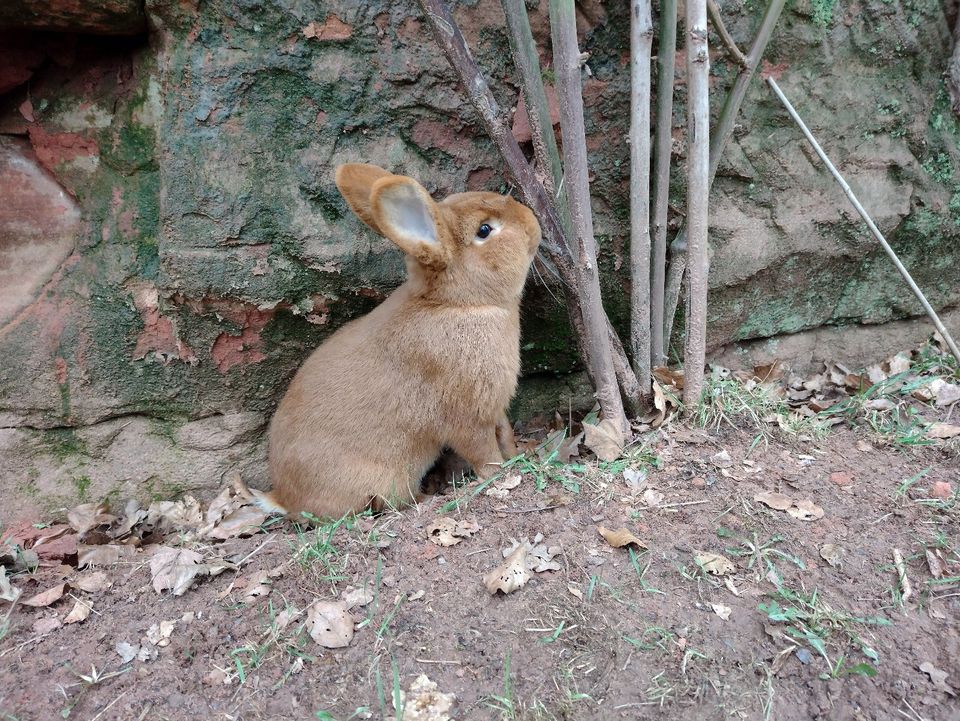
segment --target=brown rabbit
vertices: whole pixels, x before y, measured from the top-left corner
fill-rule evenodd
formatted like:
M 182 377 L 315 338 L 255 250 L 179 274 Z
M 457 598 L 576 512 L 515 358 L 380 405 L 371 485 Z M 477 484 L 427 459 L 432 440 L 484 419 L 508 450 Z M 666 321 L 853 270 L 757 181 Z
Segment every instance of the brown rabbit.
M 486 192 L 457 193 L 438 203 L 412 178 L 394 175 L 373 165 L 349 164 L 337 168 L 336 185 L 356 215 L 373 230 L 391 240 L 406 254 L 408 279 L 371 313 L 346 325 L 329 337 L 302 365 L 274 415 L 270 428 L 269 461 L 273 490 L 263 498 L 264 505 L 290 513 L 305 511 L 326 519 L 367 508 L 416 501 L 420 480 L 446 446 L 464 458 L 481 478 L 489 476 L 516 451 L 505 411 L 516 389 L 519 370 L 519 303 L 528 271 L 542 234 L 531 210 L 508 197 Z

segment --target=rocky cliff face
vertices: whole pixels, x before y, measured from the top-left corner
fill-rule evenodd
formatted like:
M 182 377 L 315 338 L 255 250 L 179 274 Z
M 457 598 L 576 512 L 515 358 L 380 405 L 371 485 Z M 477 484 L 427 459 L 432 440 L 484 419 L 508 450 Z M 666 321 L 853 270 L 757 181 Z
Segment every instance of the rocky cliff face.
M 230 467 L 246 468 L 253 483 L 263 480 L 261 432 L 287 380 L 309 350 L 340 324 L 372 308 L 403 277 L 400 254 L 351 218 L 332 181 L 336 163 L 363 160 L 414 176 L 440 195 L 464 189 L 508 190 L 500 165 L 410 0 L 314 3 L 297 0 L 100 2 L 102 10 L 71 21 L 69 2 L 20 0 L 1 11 L 0 56 L 0 494 L 17 500 L 5 513 L 52 508 L 111 493 L 164 493 L 215 486 Z M 754 84 L 711 196 L 711 348 L 722 357 L 778 355 L 802 364 L 833 355 L 855 362 L 907 345 L 928 329 L 913 319 L 920 309 L 765 87 Z M 772 71 L 939 309 L 952 309 L 960 300 L 960 173 L 959 131 L 940 78 L 949 45 L 948 21 L 937 1 L 797 2 L 785 13 L 767 55 Z M 585 2 L 580 8 L 581 44 L 591 55 L 584 85 L 596 215 L 609 312 L 622 323 L 626 312 L 628 19 L 624 3 Z M 577 390 L 563 375 L 576 367 L 556 290 L 532 280 L 525 305 L 526 407 L 549 406 Z M 458 19 L 504 108 L 518 101 L 498 2 L 479 0 L 457 5 Z M 722 5 L 734 36 L 746 46 L 763 8 L 754 1 Z M 736 69 L 714 51 L 715 112 Z M 547 48 L 546 2 L 541 0 L 531 19 L 542 50 Z M 681 69 L 675 136 L 680 139 L 684 89 Z M 677 140 L 678 169 L 685 149 Z

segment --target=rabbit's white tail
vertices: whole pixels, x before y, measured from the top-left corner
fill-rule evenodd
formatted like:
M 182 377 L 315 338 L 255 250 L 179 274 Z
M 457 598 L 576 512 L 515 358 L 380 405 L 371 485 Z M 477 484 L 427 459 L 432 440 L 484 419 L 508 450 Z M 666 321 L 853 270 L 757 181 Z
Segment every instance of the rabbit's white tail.
M 259 508 L 265 512 L 285 515 L 289 512 L 274 499 L 272 494 L 268 492 L 263 492 L 256 489 L 249 489 L 254 501 Z

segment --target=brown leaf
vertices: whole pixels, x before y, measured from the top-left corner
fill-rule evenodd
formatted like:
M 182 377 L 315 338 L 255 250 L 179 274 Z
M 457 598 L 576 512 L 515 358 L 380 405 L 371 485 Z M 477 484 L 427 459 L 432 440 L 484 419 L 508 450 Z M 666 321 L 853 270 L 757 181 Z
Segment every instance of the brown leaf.
M 933 664 L 929 662 L 924 662 L 919 665 L 919 669 L 929 677 L 935 688 L 946 693 L 951 696 L 955 696 L 955 692 L 947 682 L 948 673 L 938 668 Z
M 15 587 L 13 587 L 6 575 L 6 568 L 2 565 L 0 565 L 0 600 L 11 602 L 13 602 L 17 600 L 21 594 L 21 590 Z
M 897 375 L 909 371 L 911 365 L 909 354 L 899 353 L 887 361 L 890 375 Z
M 696 552 L 695 559 L 698 565 L 705 571 L 713 575 L 722 576 L 735 571 L 735 566 L 731 561 L 723 555 L 710 552 Z
M 659 383 L 664 386 L 674 386 L 679 390 L 683 390 L 684 378 L 684 373 L 682 369 L 675 370 L 664 366 L 653 368 L 652 374 Z
M 563 569 L 560 563 L 553 558 L 562 552 L 561 546 L 548 546 L 542 542 L 544 538 L 542 533 L 537 533 L 532 541 L 526 538 L 521 540 L 511 539 L 511 544 L 500 551 L 504 558 L 510 557 L 520 545 L 525 545 L 527 550 L 526 563 L 527 570 L 533 572 L 558 571 Z
M 71 527 L 81 536 L 94 528 L 101 526 L 108 526 L 117 518 L 109 513 L 109 506 L 104 503 L 86 503 L 78 506 L 67 513 L 67 520 Z
M 711 462 L 718 468 L 728 468 L 733 465 L 733 461 L 728 451 L 723 449 L 711 457 Z
M 785 373 L 782 363 L 779 359 L 776 359 L 768 364 L 755 366 L 753 370 L 756 380 L 761 383 L 775 381 L 781 379 Z
M 927 429 L 927 436 L 936 439 L 948 439 L 960 435 L 960 426 L 944 423 L 937 422 L 930 425 Z
M 261 526 L 268 517 L 268 513 L 253 505 L 246 505 L 231 512 L 210 528 L 201 529 L 200 535 L 206 538 L 224 540 L 236 537 L 250 536 L 261 531 Z
M 268 595 L 272 589 L 272 580 L 270 579 L 268 571 L 261 570 L 253 573 L 246 581 L 244 588 L 243 604 L 250 604 L 257 598 Z
M 934 551 L 926 549 L 925 554 L 929 570 L 933 579 L 938 579 L 947 575 L 947 565 L 943 557 L 942 551 L 938 549 Z
M 806 521 L 819 520 L 824 516 L 824 512 L 822 508 L 808 500 L 794 501 L 794 506 L 787 509 L 787 513 L 797 519 Z
M 960 385 L 943 382 L 937 384 L 934 391 L 936 396 L 935 406 L 939 407 L 945 407 L 951 405 L 960 401 Z
M 845 552 L 841 546 L 834 544 L 826 544 L 819 549 L 820 556 L 832 567 L 838 567 L 841 565 L 843 556 Z
M 765 491 L 755 495 L 754 500 L 776 510 L 782 511 L 786 511 L 794 505 L 794 501 L 789 497 L 783 494 Z
M 60 583 L 47 590 L 37 594 L 21 603 L 24 605 L 34 607 L 44 607 L 48 606 L 62 598 L 68 587 L 68 583 Z
M 528 548 L 527 544 L 521 543 L 507 559 L 505 563 L 487 574 L 484 579 L 484 583 L 490 595 L 495 595 L 498 591 L 503 593 L 508 594 L 524 586 L 530 577 L 526 564 Z
M 579 447 L 582 442 L 585 434 L 581 432 L 573 436 L 562 441 L 558 447 L 555 460 L 562 464 L 568 464 L 575 458 L 579 458 L 580 454 Z
M 584 444 L 602 461 L 613 461 L 619 459 L 624 447 L 624 438 L 616 423 L 610 419 L 605 419 L 596 425 L 583 423 L 584 435 Z
M 90 572 L 92 573 L 83 574 L 70 581 L 70 585 L 75 588 L 88 592 L 96 592 L 108 588 L 112 584 L 108 578 L 106 573 L 102 571 Z
M 78 568 L 83 568 L 87 566 L 108 566 L 116 564 L 122 559 L 130 558 L 135 555 L 136 549 L 132 546 L 115 544 L 90 546 L 81 544 L 77 546 L 78 562 Z
M 443 517 L 437 519 L 426 526 L 427 538 L 436 545 L 446 547 L 458 544 L 464 539 L 469 537 L 480 530 L 480 526 L 474 518 L 464 519 L 455 519 L 451 517 Z
M 723 621 L 729 620 L 732 610 L 731 608 L 722 604 L 711 604 L 711 607 L 717 616 L 719 616 Z
M 402 710 L 402 717 L 397 716 L 395 721 L 450 721 L 453 717 L 453 709 L 456 702 L 456 694 L 439 692 L 437 683 L 431 681 L 425 674 L 421 674 L 412 682 L 409 693 L 405 693 L 400 689 L 400 706 Z
M 63 622 L 66 625 L 81 622 L 87 619 L 92 611 L 92 603 L 85 599 L 77 599 L 73 608 Z
M 342 648 L 350 645 L 354 635 L 354 623 L 348 612 L 346 605 L 342 602 L 336 601 L 317 601 L 307 609 L 307 621 L 309 634 L 316 643 L 326 648 Z
M 173 591 L 173 595 L 181 595 L 188 590 L 197 575 L 208 572 L 207 568 L 201 563 L 203 556 L 197 552 L 182 548 L 159 547 L 154 554 L 150 562 L 153 587 L 157 593 L 161 593 L 165 590 L 169 589 Z
M 374 600 L 374 592 L 366 587 L 353 589 L 349 587 L 343 594 L 342 599 L 345 605 L 348 610 L 357 607 L 362 607 L 367 605 Z
M 647 548 L 644 543 L 624 527 L 614 530 L 609 530 L 605 526 L 601 525 L 596 528 L 600 534 L 611 547 L 618 548 L 626 546 L 634 545 L 640 550 L 646 550 Z

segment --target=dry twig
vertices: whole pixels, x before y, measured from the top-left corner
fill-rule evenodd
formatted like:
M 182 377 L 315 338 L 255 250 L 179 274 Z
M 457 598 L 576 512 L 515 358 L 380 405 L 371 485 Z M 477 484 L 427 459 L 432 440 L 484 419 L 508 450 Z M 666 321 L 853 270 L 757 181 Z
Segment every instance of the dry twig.
M 960 363 L 960 350 L 924 294 L 857 198 L 850 187 L 831 161 L 772 77 L 769 77 L 768 83 L 815 151 L 843 190 L 849 200 L 893 263 L 943 338 L 956 360 Z

